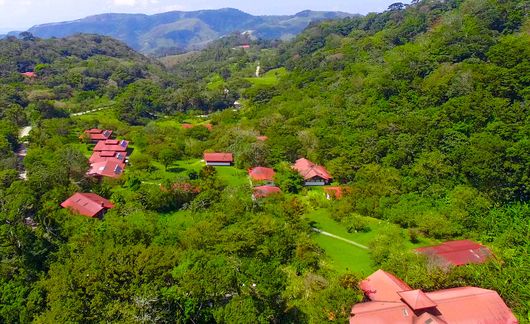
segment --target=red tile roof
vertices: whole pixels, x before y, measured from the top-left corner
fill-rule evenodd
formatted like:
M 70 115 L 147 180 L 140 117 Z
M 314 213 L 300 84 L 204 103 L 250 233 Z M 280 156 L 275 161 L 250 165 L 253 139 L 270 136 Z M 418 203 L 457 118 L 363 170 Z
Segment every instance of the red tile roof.
M 372 301 L 400 301 L 401 297 L 397 292 L 412 290 L 405 282 L 391 274 L 380 269 L 375 272 L 360 283 L 361 288 Z
M 103 176 L 107 177 L 116 178 L 122 175 L 125 165 L 122 161 L 116 159 L 110 158 L 110 159 L 102 162 L 92 163 L 89 170 L 87 174 L 91 176 Z
M 111 202 L 104 198 L 103 198 L 96 194 L 92 193 L 76 193 L 60 204 L 64 208 L 68 208 L 72 210 L 81 215 L 89 217 L 95 217 L 99 216 L 101 212 L 107 209 L 113 208 L 114 206 Z
M 266 136 L 257 136 L 256 139 L 260 141 L 264 141 L 268 140 L 268 137 Z
M 102 151 L 98 152 L 93 152 L 92 156 L 88 159 L 91 164 L 93 163 L 104 162 L 109 160 L 116 159 L 122 162 L 126 161 L 125 160 L 126 154 L 125 152 L 105 151 Z
M 33 78 L 35 78 L 37 76 L 35 72 L 34 72 L 28 71 L 30 72 L 24 72 L 20 74 L 26 77 Z
M 194 127 L 192 124 L 185 123 L 181 125 L 182 127 L 182 128 L 186 129 L 190 129 Z
M 86 130 L 85 129 L 84 134 L 88 136 L 91 141 L 95 141 L 108 140 L 112 134 L 112 130 L 103 130 L 95 128 L 92 129 Z
M 129 142 L 125 140 L 114 140 L 108 139 L 103 141 L 99 141 L 95 146 L 93 150 L 96 152 L 97 151 L 109 151 L 124 152 L 127 150 L 128 144 Z
M 249 169 L 248 173 L 252 180 L 257 181 L 274 181 L 275 172 L 272 168 L 262 167 L 254 167 L 256 168 Z
M 294 169 L 298 171 L 302 177 L 306 180 L 312 179 L 316 177 L 321 178 L 328 181 L 332 179 L 331 175 L 328 172 L 323 166 L 317 165 L 310 161 L 304 158 L 301 158 L 296 161 L 294 165 Z
M 419 290 L 410 290 L 408 291 L 398 292 L 398 294 L 407 305 L 414 310 L 419 310 L 434 307 L 438 305 L 426 295 L 423 291 Z
M 427 247 L 418 248 L 415 250 L 431 258 L 436 262 L 440 263 L 443 266 L 450 266 L 448 265 L 458 266 L 473 263 L 483 263 L 492 256 L 491 251 L 486 247 L 478 243 L 468 240 L 460 240 L 456 241 L 451 241 L 445 242 L 439 245 Z
M 393 276 L 380 270 L 366 279 L 371 279 L 370 285 L 377 287 L 381 289 L 386 286 L 389 291 L 379 291 L 376 295 L 368 293 L 361 282 L 361 287 L 372 301 L 354 305 L 351 312 L 350 324 L 367 323 L 447 323 L 516 324 L 518 321 L 500 297 L 495 291 L 474 287 L 465 287 L 448 289 L 425 293 L 419 290 L 398 291 L 405 283 Z M 396 299 L 397 295 L 401 299 Z M 390 300 L 382 300 L 388 298 Z
M 281 192 L 281 188 L 274 186 L 259 186 L 253 188 L 254 194 L 253 194 L 255 198 L 264 198 Z
M 233 161 L 233 157 L 232 153 L 204 153 L 203 157 L 206 162 L 223 162 L 228 163 L 228 162 L 232 163 Z

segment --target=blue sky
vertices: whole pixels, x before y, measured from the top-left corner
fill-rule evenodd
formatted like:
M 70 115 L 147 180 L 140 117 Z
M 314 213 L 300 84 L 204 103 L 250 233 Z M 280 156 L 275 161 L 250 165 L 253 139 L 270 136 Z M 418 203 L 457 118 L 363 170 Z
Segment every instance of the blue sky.
M 9 30 L 24 30 L 34 25 L 45 23 L 79 19 L 91 15 L 110 12 L 117 13 L 143 13 L 150 14 L 175 10 L 181 10 L 188 11 L 202 9 L 214 9 L 226 7 L 236 8 L 252 14 L 292 14 L 306 9 L 319 10 L 341 11 L 365 14 L 369 12 L 379 12 L 385 10 L 390 4 L 399 0 L 276 0 L 260 1 L 238 0 L 189 0 L 185 1 L 175 0 L 0 0 L 0 33 Z

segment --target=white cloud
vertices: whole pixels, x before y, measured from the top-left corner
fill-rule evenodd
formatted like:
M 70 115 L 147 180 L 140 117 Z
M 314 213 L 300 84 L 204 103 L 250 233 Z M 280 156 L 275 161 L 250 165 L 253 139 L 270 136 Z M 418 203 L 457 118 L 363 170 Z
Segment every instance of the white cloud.
M 119 6 L 135 6 L 137 2 L 136 0 L 113 0 L 114 5 Z

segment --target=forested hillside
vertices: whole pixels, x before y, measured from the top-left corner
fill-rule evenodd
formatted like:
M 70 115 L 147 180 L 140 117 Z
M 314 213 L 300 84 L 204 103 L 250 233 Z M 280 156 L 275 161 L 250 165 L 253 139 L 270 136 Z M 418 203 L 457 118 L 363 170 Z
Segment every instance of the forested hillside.
M 358 281 L 380 267 L 405 280 L 412 288 L 427 291 L 453 287 L 474 286 L 496 290 L 522 323 L 530 321 L 529 257 L 530 243 L 530 20 L 527 0 L 426 0 L 407 5 L 395 4 L 383 13 L 313 24 L 291 42 L 252 40 L 236 35 L 218 40 L 202 51 L 163 59 L 164 65 L 141 56 L 108 37 L 82 35 L 64 39 L 41 40 L 26 33 L 21 41 L 11 38 L 0 41 L 0 150 L 4 153 L 0 162 L 0 321 L 51 323 L 75 322 L 294 323 L 347 322 L 352 305 L 363 300 Z M 94 144 L 80 137 L 84 130 L 96 127 L 113 130 L 115 138 L 129 140 L 128 164 L 121 178 L 99 180 L 86 176 Z M 471 239 L 486 245 L 495 255 L 485 263 L 441 268 L 413 249 L 455 239 Z M 304 181 L 290 166 L 302 156 L 327 168 L 333 177 L 333 185 L 342 187 L 341 199 L 327 199 L 323 188 L 303 187 Z M 115 206 L 100 219 L 85 218 L 59 206 L 75 192 L 93 192 L 111 200 Z M 282 193 L 259 200 L 245 171 L 258 165 L 276 170 L 274 181 Z M 18 179 L 18 127 L 33 125 L 23 166 L 27 172 L 27 180 Z M 231 152 L 234 158 L 234 166 L 205 166 L 202 152 Z M 30 77 L 19 74 L 30 70 L 37 74 Z

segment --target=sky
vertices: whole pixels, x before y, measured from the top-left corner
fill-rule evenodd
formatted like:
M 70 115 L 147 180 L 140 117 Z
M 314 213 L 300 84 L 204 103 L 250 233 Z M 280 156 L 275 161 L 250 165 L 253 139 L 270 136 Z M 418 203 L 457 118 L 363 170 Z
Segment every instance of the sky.
M 91 15 L 105 13 L 140 13 L 151 14 L 176 10 L 188 11 L 204 9 L 215 9 L 229 7 L 236 8 L 251 14 L 263 15 L 272 14 L 293 14 L 306 9 L 328 11 L 340 11 L 365 14 L 369 12 L 378 12 L 383 11 L 391 4 L 400 0 L 274 0 L 260 1 L 238 0 L 188 0 L 184 1 L 178 0 L 0 0 L 0 33 L 13 30 L 25 30 L 34 25 L 46 23 L 57 22 L 79 19 Z

